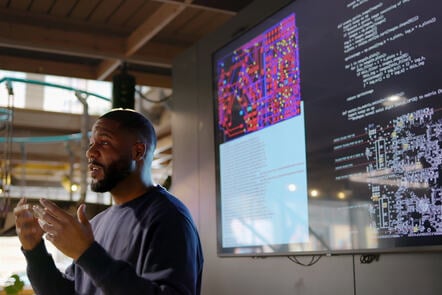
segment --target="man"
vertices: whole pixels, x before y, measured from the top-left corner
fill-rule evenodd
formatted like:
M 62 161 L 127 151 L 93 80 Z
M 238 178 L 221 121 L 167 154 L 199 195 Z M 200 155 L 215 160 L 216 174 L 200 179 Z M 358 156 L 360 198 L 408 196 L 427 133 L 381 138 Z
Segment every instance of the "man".
M 38 218 L 33 216 L 30 207 L 23 198 L 15 210 L 17 233 L 22 245 L 22 249 L 28 264 L 27 273 L 35 292 L 40 295 L 97 294 L 200 294 L 203 259 L 198 233 L 187 209 L 181 202 L 160 186 L 153 184 L 150 171 L 156 142 L 155 132 L 149 120 L 139 113 L 131 110 L 116 109 L 102 115 L 93 126 L 89 147 L 86 153 L 91 181 L 91 189 L 96 192 L 110 192 L 115 204 L 97 215 L 90 222 L 86 217 L 84 204 L 79 206 L 76 217 L 64 211 L 48 200 L 39 200 L 43 208 L 34 206 Z M 57 269 L 51 257 L 47 252 L 42 238 L 44 234 L 60 251 L 74 260 L 64 274 Z

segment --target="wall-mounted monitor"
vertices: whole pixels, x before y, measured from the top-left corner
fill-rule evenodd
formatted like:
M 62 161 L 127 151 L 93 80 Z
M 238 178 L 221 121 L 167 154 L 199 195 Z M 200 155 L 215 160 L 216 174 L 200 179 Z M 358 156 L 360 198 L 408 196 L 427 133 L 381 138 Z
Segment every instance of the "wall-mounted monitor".
M 442 3 L 438 0 L 339 0 L 333 1 L 297 0 L 277 11 L 232 40 L 213 54 L 214 115 L 217 187 L 218 252 L 220 256 L 242 255 L 249 256 L 273 255 L 330 254 L 442 250 L 442 41 Z

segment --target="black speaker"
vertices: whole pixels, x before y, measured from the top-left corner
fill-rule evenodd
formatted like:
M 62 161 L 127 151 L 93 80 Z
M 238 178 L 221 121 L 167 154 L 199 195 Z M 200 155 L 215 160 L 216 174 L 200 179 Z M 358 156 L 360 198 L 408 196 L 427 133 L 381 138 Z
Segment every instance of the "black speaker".
M 113 76 L 113 89 L 112 104 L 112 108 L 117 108 L 134 109 L 135 93 L 135 86 L 136 84 L 135 77 L 127 73 L 126 67 L 123 66 L 121 73 L 117 74 Z

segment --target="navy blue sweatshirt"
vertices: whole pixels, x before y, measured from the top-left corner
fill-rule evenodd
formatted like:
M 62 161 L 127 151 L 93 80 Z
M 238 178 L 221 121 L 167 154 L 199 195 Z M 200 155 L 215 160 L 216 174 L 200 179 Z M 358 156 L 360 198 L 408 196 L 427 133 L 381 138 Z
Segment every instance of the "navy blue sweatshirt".
M 200 294 L 203 263 L 202 251 L 197 231 L 189 212 L 184 204 L 159 185 L 146 194 L 122 205 L 115 205 L 98 214 L 91 220 L 95 241 L 82 255 L 79 259 L 68 268 L 65 273 L 61 273 L 56 267 L 52 258 L 48 253 L 43 241 L 32 251 L 23 251 L 28 262 L 27 273 L 35 292 L 39 295 L 100 294 L 145 294 Z

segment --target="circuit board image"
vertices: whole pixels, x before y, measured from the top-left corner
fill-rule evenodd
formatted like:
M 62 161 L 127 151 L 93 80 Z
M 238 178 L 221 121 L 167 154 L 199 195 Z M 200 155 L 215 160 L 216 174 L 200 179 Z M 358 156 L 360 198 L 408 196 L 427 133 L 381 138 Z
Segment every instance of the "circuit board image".
M 218 126 L 223 132 L 225 141 L 272 125 L 300 114 L 300 103 L 301 99 L 300 90 L 299 63 L 297 33 L 294 14 L 291 14 L 280 23 L 270 28 L 266 32 L 253 39 L 220 60 L 217 64 L 217 84 Z
M 371 193 L 371 200 L 370 213 L 372 217 L 373 226 L 377 229 L 379 237 L 421 236 L 428 235 L 442 235 L 442 192 L 441 188 L 442 146 L 442 119 L 434 119 L 435 111 L 431 108 L 425 108 L 398 117 L 392 120 L 384 127 L 372 125 L 367 128 L 370 144 L 366 148 L 365 155 L 370 164 L 367 167 L 367 171 L 370 176 L 369 189 Z

